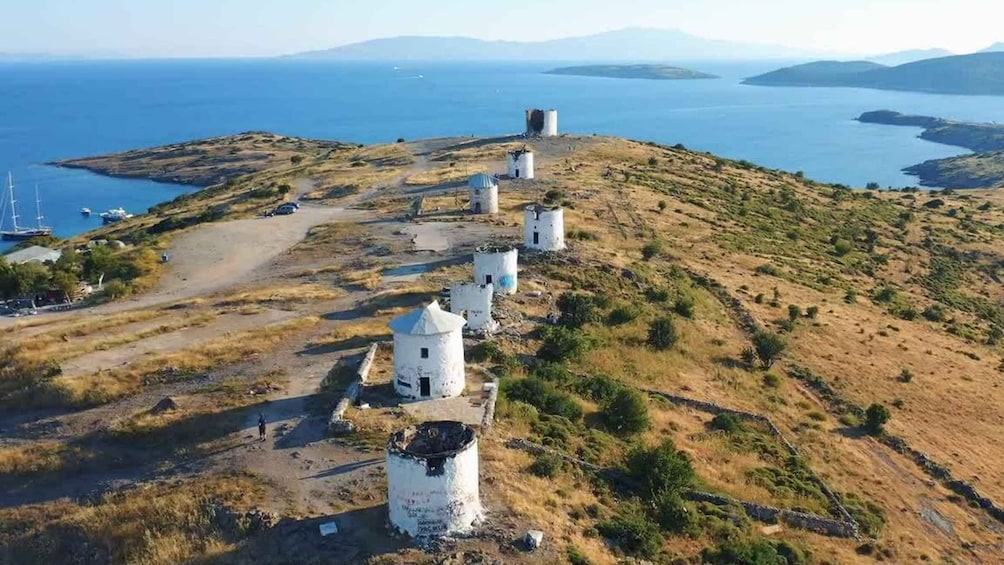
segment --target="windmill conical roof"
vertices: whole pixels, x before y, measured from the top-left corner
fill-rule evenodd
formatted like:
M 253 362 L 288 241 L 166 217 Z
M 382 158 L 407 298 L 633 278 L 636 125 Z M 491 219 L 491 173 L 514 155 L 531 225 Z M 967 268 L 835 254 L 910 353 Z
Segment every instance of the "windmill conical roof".
M 461 316 L 442 310 L 437 300 L 423 308 L 418 309 L 396 318 L 389 323 L 389 327 L 396 333 L 402 333 L 412 335 L 433 335 L 455 331 L 460 329 L 466 324 L 466 320 Z
M 471 188 L 491 188 L 498 185 L 496 178 L 486 173 L 477 173 L 469 178 L 468 185 Z

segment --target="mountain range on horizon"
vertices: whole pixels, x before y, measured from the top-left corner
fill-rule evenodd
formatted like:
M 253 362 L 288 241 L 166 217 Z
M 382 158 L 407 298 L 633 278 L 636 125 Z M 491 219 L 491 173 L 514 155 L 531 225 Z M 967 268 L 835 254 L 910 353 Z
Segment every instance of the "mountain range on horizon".
M 921 48 L 869 55 L 790 46 L 705 38 L 675 29 L 640 28 L 636 27 L 542 41 L 485 40 L 466 36 L 398 36 L 373 39 L 341 45 L 330 48 L 278 55 L 283 58 L 355 61 L 398 61 L 405 60 L 450 61 L 502 60 L 519 61 L 662 62 L 673 60 L 814 60 L 818 59 L 868 61 L 888 66 L 893 66 L 929 59 L 952 56 L 958 54 L 943 48 Z M 93 51 L 85 53 L 64 53 L 12 52 L 0 52 L 0 61 L 17 62 L 62 60 L 159 58 L 112 51 Z M 975 53 L 1004 52 L 1004 42 L 997 42 Z
M 853 58 L 893 66 L 922 60 L 957 55 L 947 49 L 939 48 L 912 49 L 868 56 L 774 44 L 765 44 L 706 38 L 673 29 L 639 28 L 625 28 L 595 34 L 540 41 L 492 41 L 463 36 L 398 36 L 366 40 L 330 48 L 283 55 L 288 58 L 358 61 L 373 60 L 469 60 L 667 61 L 672 59 L 701 60 L 735 60 Z M 1004 43 L 996 43 L 978 52 L 1004 51 Z
M 798 59 L 842 55 L 833 52 L 784 46 L 704 38 L 677 30 L 645 28 L 627 28 L 595 34 L 541 41 L 488 41 L 470 37 L 402 36 L 374 39 L 325 49 L 292 54 L 285 57 L 340 60 L 480 60 L 656 61 L 671 59 L 710 60 L 742 59 L 746 60 L 783 59 Z

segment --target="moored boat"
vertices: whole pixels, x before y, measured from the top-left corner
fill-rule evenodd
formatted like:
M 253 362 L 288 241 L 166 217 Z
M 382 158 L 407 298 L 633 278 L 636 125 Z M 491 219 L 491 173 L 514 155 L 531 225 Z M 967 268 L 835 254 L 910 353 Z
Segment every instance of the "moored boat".
M 14 187 L 11 173 L 8 172 L 7 192 L 9 196 L 9 202 L 12 225 L 12 229 L 8 230 L 3 230 L 1 224 L 0 227 L 0 239 L 11 241 L 26 240 L 31 238 L 51 235 L 53 231 L 51 227 L 42 225 L 43 218 L 40 208 L 40 201 L 36 185 L 36 194 L 37 226 L 29 228 L 18 225 L 18 215 L 16 209 L 16 201 L 14 195 Z M 2 223 L 4 214 L 0 214 L 0 224 Z M 4 200 L 4 208 L 6 208 L 8 201 Z
M 120 208 L 111 209 L 100 214 L 100 216 L 105 224 L 115 223 L 133 217 L 133 215 L 126 212 L 123 208 L 119 207 Z

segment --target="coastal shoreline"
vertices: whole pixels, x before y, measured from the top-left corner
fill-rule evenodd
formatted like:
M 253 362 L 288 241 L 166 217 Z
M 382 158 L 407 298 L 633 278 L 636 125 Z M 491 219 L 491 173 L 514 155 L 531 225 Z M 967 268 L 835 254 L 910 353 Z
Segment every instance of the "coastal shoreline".
M 990 188 L 1004 185 L 1004 126 L 993 123 L 964 122 L 923 115 L 908 115 L 888 110 L 880 110 L 862 113 L 856 120 L 862 123 L 923 128 L 919 138 L 932 142 L 969 149 L 972 153 L 945 158 L 928 160 L 902 169 L 905 173 L 919 177 L 920 186 L 954 189 L 973 189 Z

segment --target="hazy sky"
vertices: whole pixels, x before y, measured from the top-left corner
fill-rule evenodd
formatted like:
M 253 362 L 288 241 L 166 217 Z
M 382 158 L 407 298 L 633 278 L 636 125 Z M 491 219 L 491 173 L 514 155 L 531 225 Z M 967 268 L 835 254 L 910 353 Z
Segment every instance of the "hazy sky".
M 674 28 L 705 37 L 760 42 L 864 54 L 936 46 L 967 53 L 1004 39 L 1004 9 L 998 0 L 534 0 L 522 1 L 464 0 L 3 0 L 0 52 L 171 57 L 214 56 L 265 56 L 331 47 L 372 38 L 399 35 L 461 35 L 487 39 L 540 40 L 634 26 Z

